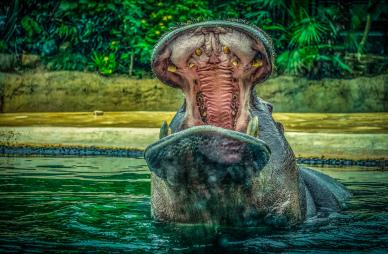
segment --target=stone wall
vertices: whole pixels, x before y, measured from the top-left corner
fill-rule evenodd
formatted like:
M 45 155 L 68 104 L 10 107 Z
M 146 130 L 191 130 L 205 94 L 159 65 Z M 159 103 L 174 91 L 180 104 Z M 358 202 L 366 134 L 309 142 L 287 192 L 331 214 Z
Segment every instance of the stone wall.
M 372 77 L 360 77 L 353 79 L 335 79 L 309 80 L 296 77 L 282 76 L 275 78 L 269 80 L 257 88 L 258 95 L 263 98 L 274 104 L 274 110 L 280 112 L 323 112 L 334 113 L 341 112 L 345 113 L 356 112 L 388 112 L 388 74 Z
M 129 79 L 124 76 L 118 76 L 107 78 L 94 73 L 89 73 L 69 71 L 59 71 L 57 72 L 31 72 L 20 74 L 0 73 L 0 87 L 3 86 L 2 112 L 65 112 L 101 110 L 106 111 L 140 111 L 144 110 L 161 111 L 172 111 L 178 109 L 183 99 L 180 91 L 168 87 L 153 79 L 139 80 Z
M 94 73 L 67 71 L 48 72 L 36 70 L 22 73 L 8 73 L 0 72 L 0 104 L 1 112 L 61 112 L 102 110 L 107 111 L 176 111 L 182 103 L 183 97 L 180 91 L 169 87 L 153 79 L 138 80 L 130 79 L 126 76 L 120 75 L 107 78 Z M 327 79 L 315 81 L 294 77 L 282 76 L 270 79 L 263 84 L 257 87 L 258 95 L 274 104 L 275 112 L 388 112 L 388 93 L 387 88 L 388 74 L 372 77 L 362 77 L 348 80 L 340 79 Z

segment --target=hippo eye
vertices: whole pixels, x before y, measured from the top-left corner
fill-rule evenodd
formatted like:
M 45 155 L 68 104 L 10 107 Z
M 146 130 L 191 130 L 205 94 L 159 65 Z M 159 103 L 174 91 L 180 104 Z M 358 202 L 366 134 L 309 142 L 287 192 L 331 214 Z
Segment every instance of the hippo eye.
M 255 56 L 251 62 L 251 66 L 255 68 L 259 68 L 259 67 L 263 66 L 263 55 L 259 52 L 257 52 Z
M 193 63 L 191 63 L 187 66 L 190 68 L 196 67 L 195 66 L 195 64 Z
M 199 48 L 198 47 L 195 51 L 195 53 L 197 56 L 201 56 L 202 54 L 202 50 Z
M 167 71 L 172 72 L 176 72 L 177 69 L 175 65 L 170 65 L 167 67 Z
M 238 64 L 238 61 L 236 60 L 232 60 L 232 64 L 235 66 L 239 65 Z
M 273 107 L 272 104 L 267 104 L 267 107 L 270 113 L 274 112 L 273 111 Z
M 229 47 L 225 46 L 223 47 L 223 51 L 225 54 L 229 54 L 230 52 L 230 51 Z

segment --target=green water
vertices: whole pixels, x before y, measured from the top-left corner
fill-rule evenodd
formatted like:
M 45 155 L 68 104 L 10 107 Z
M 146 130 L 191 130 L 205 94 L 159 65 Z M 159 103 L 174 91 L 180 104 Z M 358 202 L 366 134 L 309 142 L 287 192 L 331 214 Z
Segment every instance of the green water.
M 117 158 L 22 158 L 0 157 L 0 252 L 65 252 L 156 253 L 208 253 L 309 252 L 313 253 L 320 252 L 330 253 L 334 251 L 371 252 L 380 253 L 388 250 L 388 171 L 367 171 L 355 168 L 320 169 L 344 183 L 352 192 L 354 196 L 348 203 L 348 207 L 344 212 L 333 214 L 328 218 L 314 218 L 295 228 L 279 230 L 266 228 L 216 227 L 197 225 L 166 224 L 154 222 L 150 216 L 150 185 L 149 172 L 143 159 Z

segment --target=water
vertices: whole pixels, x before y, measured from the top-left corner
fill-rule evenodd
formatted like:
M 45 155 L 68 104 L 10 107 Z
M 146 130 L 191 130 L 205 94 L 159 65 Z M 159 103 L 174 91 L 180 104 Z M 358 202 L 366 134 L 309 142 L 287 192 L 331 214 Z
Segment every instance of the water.
M 40 157 L 32 158 L 0 157 L 0 252 L 37 252 L 50 251 L 58 253 L 63 252 L 103 252 L 120 253 L 124 252 L 139 253 L 196 253 L 293 252 L 328 253 L 347 250 L 354 252 L 388 252 L 388 171 L 374 171 L 358 168 L 326 168 L 320 169 L 344 183 L 355 195 L 348 203 L 348 207 L 343 213 L 333 214 L 328 218 L 315 218 L 296 228 L 278 230 L 261 227 L 244 228 L 198 225 L 166 224 L 154 222 L 150 215 L 150 178 L 148 170 L 143 159 L 119 158 L 48 158 Z

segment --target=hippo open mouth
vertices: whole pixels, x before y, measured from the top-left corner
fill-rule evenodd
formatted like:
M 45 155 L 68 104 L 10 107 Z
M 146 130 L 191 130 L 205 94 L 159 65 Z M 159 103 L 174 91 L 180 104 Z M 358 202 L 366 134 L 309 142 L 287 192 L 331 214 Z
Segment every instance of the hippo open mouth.
M 166 84 L 181 89 L 185 95 L 185 118 L 180 129 L 201 125 L 212 125 L 228 129 L 245 132 L 249 121 L 249 105 L 254 85 L 265 80 L 272 71 L 272 53 L 266 52 L 272 52 L 269 38 L 262 31 L 249 26 L 227 21 L 210 21 L 191 25 L 174 31 L 161 39 L 155 49 L 152 59 L 152 65 L 155 75 Z
M 248 26 L 233 27 L 227 22 L 205 22 L 180 29 L 161 39 L 154 51 L 152 65 L 154 72 L 164 83 L 182 90 L 185 96 L 184 114 L 177 125 L 172 127 L 174 134 L 150 146 L 145 153 L 145 157 L 152 171 L 158 176 L 167 180 L 171 184 L 199 182 L 197 180 L 222 182 L 228 180 L 239 181 L 247 179 L 262 169 L 269 160 L 270 150 L 263 140 L 257 140 L 257 132 L 259 127 L 258 118 L 252 117 L 249 106 L 252 90 L 255 84 L 264 80 L 272 70 L 272 56 L 267 54 L 268 39 L 265 34 Z

